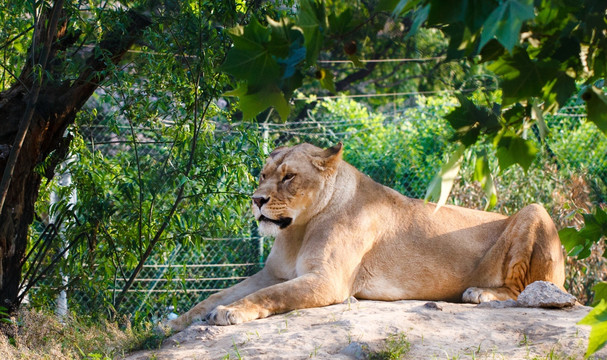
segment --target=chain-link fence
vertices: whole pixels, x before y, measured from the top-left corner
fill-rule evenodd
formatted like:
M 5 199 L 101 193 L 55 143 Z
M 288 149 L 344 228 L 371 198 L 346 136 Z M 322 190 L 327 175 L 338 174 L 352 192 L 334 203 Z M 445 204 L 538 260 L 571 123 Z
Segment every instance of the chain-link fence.
M 344 99 L 327 102 L 304 121 L 280 124 L 244 124 L 246 128 L 256 134 L 260 143 L 269 147 L 306 141 L 321 146 L 328 146 L 340 141 L 344 142 L 346 160 L 377 181 L 391 187 L 408 196 L 420 198 L 424 197 L 428 184 L 450 152 L 452 131 L 442 117 L 456 105 L 453 99 L 440 102 L 419 98 L 409 102 L 406 108 L 379 113 L 369 112 L 365 106 Z M 261 268 L 268 254 L 272 241 L 255 235 L 254 220 L 248 215 L 243 214 L 251 224 L 242 236 L 224 238 L 210 237 L 198 237 L 195 246 L 179 243 L 166 255 L 149 258 L 128 291 L 121 310 L 130 313 L 153 312 L 160 316 L 169 311 L 181 313 L 213 293 L 230 286 L 253 274 Z M 552 132 L 544 141 L 532 125 L 524 136 L 535 141 L 539 154 L 528 173 L 512 167 L 495 179 L 500 197 L 497 210 L 507 213 L 515 211 L 527 202 L 542 202 L 556 219 L 563 204 L 557 204 L 556 193 L 566 192 L 567 180 L 582 177 L 584 193 L 593 203 L 605 203 L 607 198 L 607 138 L 593 124 L 586 121 L 582 106 L 572 104 L 546 120 Z M 139 156 L 155 156 L 168 146 L 174 146 L 172 140 L 153 135 L 127 136 L 133 129 L 124 126 L 125 135 L 121 137 L 119 129 L 95 126 L 80 129 L 95 141 L 88 145 L 99 150 L 102 145 L 106 157 L 116 156 L 118 150 L 131 152 L 134 144 L 139 145 Z M 456 186 L 451 201 L 461 205 L 482 207 L 482 202 L 468 199 L 470 191 L 476 189 L 474 200 L 483 197 L 471 180 L 473 156 L 468 156 L 462 168 L 463 177 Z M 113 287 L 107 289 L 108 298 L 114 298 L 124 286 L 130 274 L 115 276 Z M 74 304 L 86 304 L 90 296 L 73 287 L 69 294 Z M 212 122 L 216 132 L 229 133 L 236 126 L 217 119 Z M 137 129 L 141 134 L 154 133 L 155 128 Z M 234 215 L 220 219 L 227 223 L 235 220 Z M 249 200 L 241 197 L 240 201 L 246 209 Z M 492 159 L 492 168 L 497 170 L 497 162 Z M 469 154 L 473 154 L 480 149 L 472 149 Z M 214 146 L 222 146 L 218 141 Z
M 178 245 L 170 254 L 166 262 L 151 261 L 147 262 L 129 290 L 123 308 L 129 313 L 136 313 L 150 309 L 184 311 L 209 295 L 231 286 L 254 274 L 262 268 L 269 249 L 264 244 L 266 240 L 262 237 L 246 237 L 244 238 L 204 238 L 201 248 L 194 250 Z M 112 291 L 121 291 L 128 279 L 118 278 Z M 158 299 L 163 299 L 165 303 L 159 303 Z

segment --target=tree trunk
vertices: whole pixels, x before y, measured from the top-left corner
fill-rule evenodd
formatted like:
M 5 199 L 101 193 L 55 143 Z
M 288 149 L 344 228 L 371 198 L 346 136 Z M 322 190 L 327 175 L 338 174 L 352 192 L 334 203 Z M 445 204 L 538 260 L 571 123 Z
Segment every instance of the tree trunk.
M 64 137 L 67 127 L 74 122 L 77 113 L 104 79 L 109 68 L 120 61 L 130 47 L 141 35 L 144 29 L 151 24 L 149 19 L 132 10 L 125 13 L 125 23 L 115 31 L 107 33 L 103 40 L 96 44 L 102 50 L 82 55 L 86 60 L 77 79 L 61 81 L 61 74 L 53 74 L 53 81 L 43 78 L 38 98 L 34 103 L 34 111 L 15 165 L 6 197 L 0 215 L 0 305 L 12 311 L 19 307 L 18 294 L 25 254 L 28 242 L 28 229 L 34 218 L 34 206 L 43 176 L 51 178 L 57 164 L 63 160 L 69 146 L 70 139 Z M 31 61 L 27 61 L 18 82 L 7 91 L 0 93 L 0 118 L 2 122 L 0 129 L 0 168 L 3 174 L 7 169 L 7 161 L 12 150 L 20 123 L 23 119 L 28 104 L 32 99 L 34 83 Z M 71 38 L 67 31 L 70 19 L 62 18 L 55 32 L 41 28 L 50 16 L 50 12 L 42 16 L 34 34 L 37 44 L 51 44 L 50 55 L 47 62 L 55 68 L 63 68 L 56 63 L 63 60 L 56 56 L 58 50 L 64 49 L 77 41 L 77 37 Z M 100 54 L 106 55 L 103 59 Z

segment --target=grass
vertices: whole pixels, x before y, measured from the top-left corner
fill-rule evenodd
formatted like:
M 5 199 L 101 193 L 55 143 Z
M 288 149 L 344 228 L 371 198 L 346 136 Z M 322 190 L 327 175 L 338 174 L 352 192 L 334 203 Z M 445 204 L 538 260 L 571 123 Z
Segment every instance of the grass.
M 407 338 L 406 334 L 403 332 L 398 333 L 389 335 L 384 345 L 383 349 L 377 352 L 373 352 L 368 354 L 368 360 L 395 360 L 404 358 L 410 351 L 411 345 Z
M 60 321 L 55 315 L 36 310 L 22 309 L 16 316 L 12 317 L 10 324 L 3 324 L 0 333 L 0 359 L 8 360 L 17 359 L 50 359 L 54 360 L 89 359 L 111 359 L 139 349 L 158 349 L 164 336 L 155 333 L 151 324 L 147 326 L 136 329 L 131 328 L 127 320 L 122 322 L 126 325 L 122 326 L 115 322 L 94 320 L 89 318 L 69 316 L 64 321 Z

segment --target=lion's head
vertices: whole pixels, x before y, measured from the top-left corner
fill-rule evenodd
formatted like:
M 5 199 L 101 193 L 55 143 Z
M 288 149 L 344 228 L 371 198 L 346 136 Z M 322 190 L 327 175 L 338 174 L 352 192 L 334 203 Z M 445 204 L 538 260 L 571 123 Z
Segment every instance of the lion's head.
M 302 144 L 291 147 L 279 147 L 272 152 L 266 162 L 260 174 L 259 186 L 252 196 L 252 206 L 254 215 L 259 223 L 259 229 L 262 234 L 275 236 L 282 230 L 294 224 L 305 224 L 313 216 L 325 207 L 332 194 L 336 171 L 342 156 L 342 143 L 338 144 L 325 150 L 309 144 Z

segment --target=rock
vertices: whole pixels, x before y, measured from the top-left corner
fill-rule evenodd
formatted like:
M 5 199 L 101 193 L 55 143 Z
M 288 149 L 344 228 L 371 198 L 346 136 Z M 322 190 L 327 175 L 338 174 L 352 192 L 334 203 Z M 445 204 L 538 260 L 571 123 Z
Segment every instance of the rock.
M 474 304 L 435 302 L 443 311 L 430 310 L 425 305 L 429 301 L 396 301 L 392 302 L 360 300 L 353 304 L 340 304 L 317 308 L 301 309 L 294 313 L 281 314 L 232 326 L 208 326 L 201 324 L 194 324 L 164 343 L 160 348 L 126 355 L 127 360 L 180 360 L 237 358 L 265 360 L 288 359 L 318 359 L 347 360 L 370 357 L 375 353 L 386 349 L 388 339 L 406 337 L 407 353 L 405 358 L 414 359 L 474 358 L 481 359 L 529 359 L 536 358 L 583 359 L 588 343 L 590 327 L 576 325 L 592 309 L 584 306 L 575 306 L 564 312 L 539 308 L 513 307 L 501 309 L 478 307 Z M 595 358 L 607 358 L 607 348 L 595 354 Z
M 428 302 L 424 304 L 424 308 L 428 309 L 441 311 L 443 310 L 442 307 L 441 307 L 434 302 Z
M 575 297 L 561 290 L 553 283 L 545 281 L 537 281 L 528 285 L 518 297 L 517 302 L 519 306 L 526 307 L 557 308 L 573 307 L 577 301 Z
M 366 359 L 368 356 L 368 350 L 369 346 L 366 343 L 352 342 L 341 351 L 340 350 L 340 354 L 344 355 L 350 358 L 358 360 Z
M 477 305 L 478 308 L 486 308 L 501 309 L 515 307 L 519 306 L 519 305 L 516 300 L 509 299 L 504 301 L 495 300 L 488 302 L 483 302 Z

